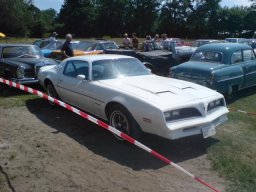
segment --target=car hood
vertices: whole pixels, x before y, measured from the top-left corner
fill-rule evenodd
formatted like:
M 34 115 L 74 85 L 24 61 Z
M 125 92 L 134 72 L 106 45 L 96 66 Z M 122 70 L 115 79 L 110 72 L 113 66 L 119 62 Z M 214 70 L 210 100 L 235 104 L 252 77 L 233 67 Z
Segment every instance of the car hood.
M 42 57 L 44 58 L 14 58 L 4 59 L 4 62 L 7 63 L 20 66 L 24 66 L 27 69 L 34 68 L 35 65 L 41 66 L 50 65 L 54 65 L 58 63 L 54 61 L 50 59 L 49 59 Z
M 174 48 L 178 51 L 187 51 L 194 52 L 197 48 L 189 46 L 178 46 L 180 47 L 176 47 Z
M 153 57 L 160 56 L 167 57 L 173 54 L 169 51 L 165 50 L 152 50 L 154 51 L 142 52 L 137 52 L 137 55 L 145 56 L 149 57 Z
M 151 103 L 151 104 L 164 109 L 170 108 L 177 105 L 182 105 L 185 103 L 191 102 L 192 103 L 200 101 L 205 98 L 216 97 L 223 97 L 219 93 L 205 87 L 192 83 L 180 80 L 169 78 L 162 77 L 154 75 L 146 75 L 142 76 L 128 77 L 121 79 L 105 80 L 99 81 L 102 83 L 113 89 L 120 90 L 118 91 L 126 92 L 133 96 L 136 96 Z

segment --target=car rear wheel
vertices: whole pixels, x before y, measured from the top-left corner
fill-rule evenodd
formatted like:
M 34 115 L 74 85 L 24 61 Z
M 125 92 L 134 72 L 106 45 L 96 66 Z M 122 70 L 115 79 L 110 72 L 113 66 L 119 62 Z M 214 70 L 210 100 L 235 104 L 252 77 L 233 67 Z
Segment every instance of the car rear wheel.
M 124 107 L 120 105 L 116 105 L 111 108 L 109 118 L 110 125 L 114 127 L 118 130 L 134 138 L 135 139 L 139 139 L 142 133 L 142 132 L 138 124 L 127 109 Z M 119 141 L 123 141 L 124 139 L 114 134 L 114 135 Z
M 59 99 L 58 95 L 55 89 L 53 84 L 50 82 L 48 82 L 46 86 L 46 89 L 47 95 L 56 99 Z M 51 106 L 55 106 L 55 103 L 51 101 L 49 101 L 49 103 Z

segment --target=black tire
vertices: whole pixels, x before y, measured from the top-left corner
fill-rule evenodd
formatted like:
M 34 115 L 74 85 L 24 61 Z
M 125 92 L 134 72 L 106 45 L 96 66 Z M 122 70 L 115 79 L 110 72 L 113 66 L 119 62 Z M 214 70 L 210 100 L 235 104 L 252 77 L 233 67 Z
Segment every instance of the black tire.
M 132 116 L 128 110 L 124 107 L 120 105 L 114 105 L 110 110 L 109 117 L 109 121 L 110 125 L 114 127 L 118 130 L 128 135 L 137 140 L 138 139 L 141 137 L 142 132 L 138 124 L 134 118 Z M 115 138 L 116 138 L 120 141 L 123 141 L 124 139 L 114 134 Z
M 59 97 L 55 89 L 53 84 L 50 82 L 49 81 L 46 85 L 46 89 L 47 95 L 52 97 L 56 99 L 59 99 Z M 51 106 L 55 106 L 55 103 L 50 101 L 48 101 Z
M 226 99 L 229 101 L 231 101 L 235 99 L 238 89 L 237 86 L 229 86 L 227 91 L 226 94 Z

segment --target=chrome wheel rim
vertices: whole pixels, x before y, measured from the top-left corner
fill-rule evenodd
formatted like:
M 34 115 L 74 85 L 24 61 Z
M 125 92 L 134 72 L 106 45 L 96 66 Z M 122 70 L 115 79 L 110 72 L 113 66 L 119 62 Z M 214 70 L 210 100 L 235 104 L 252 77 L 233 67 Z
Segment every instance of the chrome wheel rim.
M 117 129 L 118 130 L 128 135 L 129 135 L 129 123 L 127 118 L 122 112 L 118 111 L 114 111 L 111 115 L 110 117 L 110 121 L 111 125 Z M 120 140 L 125 140 L 120 137 L 114 134 L 115 137 Z
M 230 97 L 233 93 L 233 89 L 231 85 L 229 88 L 228 86 L 228 94 Z

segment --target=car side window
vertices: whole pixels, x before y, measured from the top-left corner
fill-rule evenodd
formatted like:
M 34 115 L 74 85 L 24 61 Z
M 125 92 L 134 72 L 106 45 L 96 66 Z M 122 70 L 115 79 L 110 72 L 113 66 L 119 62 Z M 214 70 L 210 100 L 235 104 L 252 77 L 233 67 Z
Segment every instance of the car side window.
M 248 61 L 255 60 L 255 56 L 253 51 L 249 49 L 248 50 L 244 50 L 243 53 L 243 57 L 244 61 Z
M 96 49 L 97 50 L 104 50 L 104 46 L 100 43 L 101 44 L 97 44 Z
M 72 61 L 68 61 L 65 66 L 63 73 L 65 75 L 70 77 L 74 77 L 75 79 L 76 75 L 76 70 Z
M 233 53 L 231 57 L 231 64 L 239 63 L 242 62 L 242 51 L 237 51 Z
M 77 75 L 85 75 L 86 79 L 88 79 L 89 75 L 89 63 L 85 61 L 76 60 L 74 61 L 73 62 L 73 63 L 77 73 Z
M 75 78 L 79 75 L 85 75 L 86 79 L 88 79 L 89 75 L 89 66 L 88 62 L 84 61 L 76 60 L 72 61 L 68 61 L 65 66 L 63 74 L 67 76 Z

